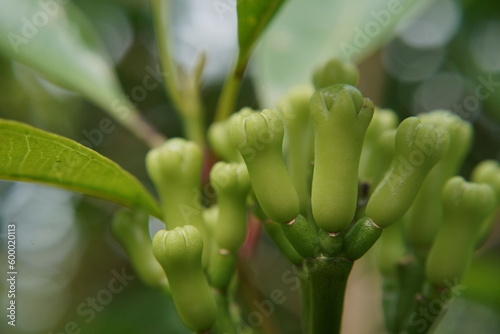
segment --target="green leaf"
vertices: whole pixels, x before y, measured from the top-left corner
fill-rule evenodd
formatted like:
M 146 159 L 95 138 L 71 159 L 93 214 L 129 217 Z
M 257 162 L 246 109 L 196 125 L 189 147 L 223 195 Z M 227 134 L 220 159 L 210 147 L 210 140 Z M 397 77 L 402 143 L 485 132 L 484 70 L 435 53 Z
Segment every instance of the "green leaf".
M 0 119 L 0 179 L 42 183 L 82 193 L 104 199 L 129 207 L 139 206 L 145 209 L 154 216 L 161 217 L 160 211 L 156 202 L 153 198 L 137 179 L 112 161 L 92 150 L 70 139 L 38 129 L 26 124 L 8 120 Z
M 83 94 L 101 106 L 107 108 L 111 97 L 115 96 L 119 88 L 108 58 L 90 24 L 80 12 L 72 5 L 68 3 L 62 5 L 57 1 L 47 1 L 50 6 L 43 8 L 41 2 L 22 0 L 4 0 L 0 14 L 0 31 L 3 35 L 0 39 L 0 50 L 9 57 L 37 70 L 49 79 L 65 87 Z
M 95 29 L 79 9 L 67 0 L 40 1 L 22 0 L 2 0 L 0 12 L 0 52 L 12 59 L 33 68 L 48 79 L 65 88 L 78 92 L 108 112 L 115 118 L 137 135 L 153 146 L 162 143 L 164 138 L 157 138 L 151 133 L 147 134 L 148 127 L 143 122 L 131 102 L 126 98 L 121 89 L 110 59 Z
M 292 87 L 310 82 L 314 68 L 334 56 L 359 62 L 376 50 L 392 36 L 394 32 L 425 8 L 432 0 L 413 1 L 409 0 L 353 0 L 349 1 L 329 0 L 291 0 L 268 28 L 256 53 L 256 64 L 255 68 L 258 73 L 255 84 L 263 105 L 273 105 L 277 99 Z
M 252 52 L 255 43 L 279 9 L 286 0 L 239 0 L 237 3 L 238 29 L 238 39 L 240 51 L 238 62 L 240 64 L 247 62 Z
M 234 110 L 238 94 L 241 84 L 249 59 L 253 52 L 255 44 L 258 39 L 279 9 L 286 0 L 239 0 L 237 3 L 238 31 L 239 52 L 237 62 L 233 66 L 231 73 L 226 79 L 222 92 L 220 96 L 215 116 L 215 121 L 221 121 L 228 117 Z

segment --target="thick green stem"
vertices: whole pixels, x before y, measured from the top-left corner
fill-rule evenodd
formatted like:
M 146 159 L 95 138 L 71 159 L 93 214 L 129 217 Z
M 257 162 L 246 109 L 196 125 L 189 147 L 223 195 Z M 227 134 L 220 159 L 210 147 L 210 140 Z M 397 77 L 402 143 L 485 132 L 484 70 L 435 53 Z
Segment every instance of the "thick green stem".
M 396 334 L 398 333 L 397 329 L 396 318 L 398 302 L 398 299 L 400 291 L 399 283 L 395 275 L 388 275 L 383 278 L 383 293 L 382 304 L 384 312 L 384 319 L 386 328 L 389 334 Z
M 233 68 L 230 73 L 225 82 L 219 99 L 217 107 L 214 121 L 221 121 L 227 118 L 234 111 L 238 94 L 242 81 L 244 72 L 245 72 L 247 64 L 246 62 L 238 62 Z
M 268 234 L 274 242 L 282 254 L 292 263 L 296 265 L 300 265 L 304 259 L 300 256 L 292 245 L 286 237 L 279 223 L 268 221 L 263 223 L 264 228 Z
M 414 308 L 410 314 L 407 322 L 404 328 L 406 334 L 425 334 L 429 333 L 434 323 L 438 323 L 445 313 L 447 304 L 454 298 L 454 293 L 450 287 L 440 287 L 428 285 L 423 289 L 423 293 L 418 295 L 417 301 L 414 306 Z
M 197 112 L 196 114 L 191 117 L 185 117 L 183 127 L 184 125 L 184 131 L 186 138 L 195 142 L 201 145 L 202 147 L 205 142 L 205 126 L 203 118 L 203 114 L 201 112 Z
M 399 295 L 394 316 L 395 325 L 398 330 L 402 330 L 404 326 L 408 323 L 411 313 L 414 309 L 417 302 L 416 295 L 421 292 L 425 276 L 423 262 L 415 258 L 413 258 L 401 264 L 398 267 Z
M 305 138 L 303 137 L 289 137 L 289 166 L 291 179 L 299 197 L 301 214 L 306 217 L 310 215 L 311 206 L 310 201 L 310 186 L 308 182 L 312 173 L 312 169 L 310 161 L 306 158 L 309 156 L 312 137 L 306 132 Z
M 217 333 L 230 334 L 236 334 L 236 328 L 230 313 L 230 303 L 228 299 L 227 293 L 220 291 L 215 292 L 215 297 L 217 305 L 217 309 L 218 311 L 216 323 L 215 325 Z
M 174 61 L 171 49 L 170 20 L 170 0 L 151 0 L 152 8 L 161 66 L 164 73 L 165 87 L 166 92 L 182 119 L 184 127 L 185 134 L 187 138 L 203 146 L 205 139 L 205 132 L 203 114 L 203 109 L 199 89 L 199 84 L 201 73 L 204 67 L 205 59 L 203 53 L 195 66 L 194 75 L 182 75 Z
M 335 334 L 340 333 L 345 291 L 348 277 L 354 262 L 341 258 L 330 258 L 320 257 L 306 262 L 307 267 L 310 278 L 310 292 L 311 304 L 309 316 L 310 320 L 308 334 L 322 334 L 324 333 Z
M 205 144 L 205 127 L 204 110 L 200 91 L 201 83 L 201 77 L 205 63 L 205 54 L 201 53 L 198 58 L 193 73 L 184 76 L 183 79 L 184 79 L 182 95 L 182 100 L 178 102 L 177 109 L 179 110 L 184 122 L 184 129 L 186 137 L 202 146 Z
M 310 282 L 308 278 L 305 274 L 299 276 L 301 283 L 301 292 L 302 312 L 303 316 L 302 323 L 302 327 L 303 333 L 306 333 L 309 327 L 309 322 L 311 303 L 310 294 L 311 289 Z
M 133 134 L 143 142 L 150 148 L 154 148 L 163 144 L 168 138 L 159 132 L 146 118 L 145 119 L 130 101 L 123 101 L 122 107 L 127 109 L 117 108 L 123 111 L 119 114 L 112 111 L 111 115 Z M 100 104 L 103 109 L 107 109 L 107 104 Z
M 170 47 L 171 40 L 170 31 L 170 16 L 169 18 L 170 10 L 170 1 L 166 0 L 151 0 L 152 10 L 154 20 L 160 58 L 161 66 L 166 75 L 164 76 L 166 92 L 170 97 L 175 105 L 182 105 L 182 98 L 179 89 L 179 83 L 178 74 L 175 62 L 174 62 Z

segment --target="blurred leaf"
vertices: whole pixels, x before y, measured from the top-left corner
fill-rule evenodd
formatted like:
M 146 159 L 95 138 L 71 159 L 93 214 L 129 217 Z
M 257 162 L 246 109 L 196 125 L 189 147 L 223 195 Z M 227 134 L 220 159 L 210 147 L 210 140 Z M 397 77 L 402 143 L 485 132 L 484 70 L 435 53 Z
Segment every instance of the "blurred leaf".
M 67 0 L 41 1 L 19 0 L 2 0 L 0 7 L 0 52 L 10 58 L 33 68 L 50 80 L 66 88 L 77 92 L 89 99 L 108 112 L 137 135 L 147 141 L 150 136 L 142 135 L 148 127 L 143 125 L 140 116 L 130 102 L 123 93 L 113 69 L 111 60 L 94 28 L 81 11 Z M 156 144 L 162 142 L 163 138 L 153 138 L 152 142 Z
M 238 63 L 247 63 L 255 43 L 279 9 L 286 0 L 241 0 L 237 2 L 238 30 L 238 39 L 240 51 Z
M 377 49 L 384 43 L 399 29 L 429 4 L 432 0 L 415 1 L 375 0 L 354 0 L 350 1 L 328 0 L 291 0 L 275 19 L 265 34 L 261 44 L 256 51 L 256 86 L 262 102 L 265 106 L 273 105 L 280 96 L 293 86 L 310 82 L 313 69 L 334 56 L 357 62 L 361 61 Z
M 472 266 L 465 276 L 462 284 L 466 287 L 465 292 L 465 296 L 469 298 L 490 306 L 494 307 L 498 310 L 500 310 L 500 284 L 498 284 L 500 277 L 500 268 L 498 265 L 498 256 L 494 256 L 494 253 L 489 255 L 477 257 L 472 263 Z
M 57 1 L 41 2 L 22 0 L 3 0 L 0 15 L 0 30 L 2 37 L 0 41 L 0 50 L 10 58 L 14 59 L 34 68 L 54 82 L 81 93 L 101 106 L 106 106 L 119 90 L 117 82 L 110 66 L 110 61 L 90 25 L 79 11 L 69 3 L 62 5 Z M 44 2 L 46 6 L 40 6 Z
M 129 207 L 141 206 L 153 215 L 160 217 L 161 215 L 156 202 L 138 180 L 115 163 L 94 151 L 67 138 L 47 132 L 19 122 L 0 119 L 0 179 L 42 183 L 82 193 L 104 199 Z

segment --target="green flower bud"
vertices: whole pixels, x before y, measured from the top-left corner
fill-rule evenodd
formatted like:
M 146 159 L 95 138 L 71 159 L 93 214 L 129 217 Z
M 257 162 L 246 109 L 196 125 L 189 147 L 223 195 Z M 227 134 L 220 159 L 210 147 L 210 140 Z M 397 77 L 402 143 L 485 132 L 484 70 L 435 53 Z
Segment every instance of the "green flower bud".
M 279 111 L 282 113 L 286 127 L 292 132 L 302 135 L 306 124 L 309 123 L 309 105 L 311 97 L 315 90 L 309 86 L 299 86 L 292 89 L 279 101 L 278 106 Z
M 375 108 L 375 111 L 372 119 L 366 131 L 362 147 L 359 166 L 359 177 L 361 181 L 367 182 L 373 187 L 375 180 L 380 179 L 380 170 L 383 169 L 383 174 L 388 166 L 384 154 L 387 150 L 384 146 L 384 141 L 380 138 L 388 131 L 396 128 L 398 124 L 398 117 L 392 110 Z
M 122 209 L 115 214 L 111 225 L 113 234 L 124 248 L 134 269 L 142 281 L 147 285 L 154 288 L 161 288 L 168 291 L 168 282 L 164 270 L 153 255 L 152 244 L 149 232 L 149 215 L 145 212 L 140 210 L 132 211 Z
M 232 252 L 236 252 L 240 247 L 245 239 L 247 215 L 246 200 L 248 194 L 250 190 L 250 181 L 246 166 L 242 163 L 232 163 L 218 162 L 213 167 L 210 173 L 210 177 L 211 183 L 217 194 L 218 205 L 219 209 L 218 222 L 215 231 L 215 238 L 218 246 L 225 250 Z
M 382 228 L 378 227 L 369 217 L 363 217 L 356 222 L 346 235 L 344 240 L 342 254 L 343 252 L 343 257 L 349 260 L 354 261 L 358 259 L 366 253 L 376 242 L 382 233 Z
M 297 266 L 301 264 L 304 258 L 297 252 L 288 239 L 285 234 L 282 228 L 282 225 L 272 221 L 267 221 L 262 223 L 267 233 L 274 242 L 282 254 L 292 263 Z
M 328 232 L 338 232 L 344 230 L 351 222 L 354 216 L 357 204 L 358 176 L 358 168 L 362 145 L 366 130 L 373 114 L 374 109 L 371 101 L 363 98 L 360 92 L 354 87 L 346 85 L 336 85 L 318 91 L 312 96 L 310 105 L 315 133 L 315 161 L 313 174 L 311 199 L 313 216 L 318 226 Z
M 153 251 L 155 256 L 165 270 L 171 286 L 173 300 L 180 317 L 187 327 L 194 331 L 200 332 L 208 330 L 212 327 L 216 319 L 217 314 L 216 303 L 202 268 L 202 258 L 203 240 L 201 234 L 198 229 L 191 225 L 187 225 L 182 228 L 178 227 L 170 231 L 162 230 L 157 233 L 153 239 Z
M 287 166 L 290 172 L 291 179 L 299 197 L 301 213 L 306 214 L 310 211 L 310 179 L 312 172 L 313 150 L 313 138 L 312 123 L 310 119 L 309 102 L 314 90 L 309 86 L 295 88 L 289 92 L 279 104 L 279 111 L 282 113 L 285 124 L 286 132 L 285 141 Z
M 434 173 L 438 174 L 439 171 L 442 178 L 448 178 L 458 173 L 466 156 L 469 152 L 472 144 L 473 134 L 473 128 L 470 123 L 464 120 L 452 112 L 447 110 L 438 110 L 427 113 L 421 114 L 418 116 L 423 123 L 428 123 L 445 128 L 450 136 L 450 144 L 447 152 L 441 161 L 440 161 L 429 175 L 433 176 Z M 444 185 L 445 181 L 440 184 Z
M 426 265 L 426 275 L 429 282 L 436 286 L 444 286 L 447 282 L 460 281 L 468 267 L 474 250 L 481 222 L 493 211 L 495 204 L 495 197 L 493 189 L 489 185 L 466 182 L 462 177 L 452 177 L 445 185 L 442 195 L 444 214 L 444 222 L 430 251 Z
M 215 231 L 217 227 L 219 210 L 218 205 L 216 205 L 216 204 L 204 209 L 202 214 L 205 227 L 205 230 L 210 237 L 211 238 L 215 235 Z M 205 243 L 203 247 L 206 247 Z
M 231 136 L 233 143 L 241 154 L 247 166 L 251 181 L 256 197 L 264 212 L 271 219 L 279 223 L 289 222 L 299 214 L 299 200 L 285 165 L 282 154 L 282 146 L 284 134 L 284 125 L 279 112 L 273 109 L 266 109 L 261 112 L 248 115 L 238 114 L 231 120 Z
M 397 129 L 393 129 L 383 132 L 377 141 L 378 151 L 378 160 L 374 162 L 373 170 L 370 174 L 372 178 L 371 181 L 369 194 L 373 193 L 374 190 L 385 174 L 390 166 L 392 160 L 394 156 L 395 146 L 395 140 Z
M 480 231 L 479 233 L 477 246 L 481 246 L 486 240 L 489 235 L 494 224 L 496 220 L 496 213 L 500 208 L 500 165 L 498 161 L 490 160 L 486 160 L 477 165 L 473 170 L 471 178 L 473 182 L 488 184 L 493 187 L 495 192 L 496 204 L 496 208 L 494 213 L 484 220 L 484 221 L 481 225 Z
M 320 246 L 318 237 L 316 232 L 311 226 L 307 220 L 300 214 L 297 218 L 286 224 L 282 225 L 283 232 L 291 244 L 297 252 L 305 259 L 309 258 L 313 258 L 319 255 Z
M 215 288 L 223 291 L 227 289 L 235 273 L 235 269 L 238 257 L 236 253 L 231 253 L 224 249 L 218 249 L 214 248 L 211 255 L 207 274 L 210 279 L 210 285 Z
M 475 167 L 472 173 L 471 178 L 473 182 L 482 183 L 491 185 L 495 192 L 496 196 L 496 206 L 500 206 L 500 162 L 493 160 L 486 160 L 483 161 Z
M 449 144 L 449 136 L 446 130 L 427 123 L 422 123 L 417 117 L 410 117 L 403 121 L 398 128 L 395 140 L 395 153 L 389 169 L 374 191 L 367 204 L 366 213 L 380 227 L 384 228 L 398 221 L 410 207 L 417 194 L 420 187 L 428 173 L 447 152 Z
M 429 250 L 442 221 L 442 207 L 439 201 L 431 200 L 436 194 L 441 193 L 443 186 L 448 179 L 457 174 L 466 156 L 470 149 L 472 141 L 473 130 L 470 124 L 451 112 L 443 110 L 439 110 L 419 115 L 419 117 L 423 123 L 429 123 L 446 129 L 450 136 L 450 143 L 448 151 L 444 156 L 429 173 L 424 182 L 413 204 L 408 212 L 405 227 L 406 238 L 413 247 L 418 250 L 425 253 Z
M 204 227 L 203 234 L 203 256 L 202 261 L 204 268 L 208 268 L 210 265 L 211 258 L 214 251 L 219 248 L 216 242 L 215 237 L 218 221 L 219 209 L 218 205 L 213 205 L 210 207 L 204 209 L 202 214 Z
M 198 145 L 192 142 L 179 138 L 174 138 L 166 141 L 162 146 L 152 149 L 148 154 L 146 158 L 146 166 L 149 174 L 156 186 L 160 196 L 164 218 L 167 228 L 171 229 L 190 224 L 202 229 L 202 208 L 199 197 L 200 191 L 200 182 L 202 163 L 202 152 Z
M 333 58 L 323 65 L 317 68 L 314 72 L 313 77 L 313 81 L 314 85 L 318 90 L 332 85 L 339 84 L 346 84 L 356 86 L 358 82 L 359 77 L 359 73 L 357 67 L 352 63 L 345 62 L 339 59 Z
M 318 235 L 321 251 L 325 256 L 330 257 L 337 257 L 341 256 L 341 253 L 343 245 L 345 234 L 344 232 L 327 232 L 323 230 L 318 230 Z
M 376 255 L 378 268 L 381 274 L 386 277 L 396 275 L 397 265 L 403 258 L 406 252 L 406 247 L 404 242 L 401 222 L 398 222 L 388 227 L 384 228 L 383 232 L 376 246 Z
M 242 161 L 242 157 L 236 148 L 233 144 L 231 140 L 230 133 L 230 125 L 232 116 L 222 121 L 212 123 L 208 130 L 207 136 L 211 147 L 218 156 L 224 160 L 230 162 L 237 162 Z M 253 112 L 251 108 L 244 108 L 239 112 L 242 113 L 249 114 Z

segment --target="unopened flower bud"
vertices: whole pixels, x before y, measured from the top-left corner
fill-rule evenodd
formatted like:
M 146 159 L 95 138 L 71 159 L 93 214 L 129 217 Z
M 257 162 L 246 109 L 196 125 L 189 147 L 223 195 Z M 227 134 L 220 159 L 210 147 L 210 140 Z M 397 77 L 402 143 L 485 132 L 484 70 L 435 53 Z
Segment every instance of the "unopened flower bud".
M 198 332 L 207 331 L 212 327 L 216 320 L 217 312 L 215 300 L 202 268 L 202 257 L 203 241 L 201 233 L 193 226 L 187 225 L 182 228 L 178 227 L 170 231 L 162 230 L 158 232 L 153 239 L 153 251 L 156 258 L 160 263 L 166 272 L 171 288 L 173 300 L 180 317 L 187 327 L 194 331 Z
M 123 209 L 117 212 L 113 218 L 112 225 L 112 229 L 113 233 L 116 238 L 124 248 L 128 256 L 133 267 L 143 282 L 149 286 L 155 288 L 162 288 L 168 291 L 168 282 L 164 270 L 153 255 L 152 246 L 152 242 L 149 233 L 149 215 L 145 212 L 139 210 L 131 211 Z
M 179 138 L 173 138 L 165 142 L 162 146 L 152 149 L 148 154 L 146 158 L 146 165 L 148 172 L 156 187 L 160 195 L 164 218 L 167 228 L 171 229 L 189 224 L 201 229 L 202 221 L 202 208 L 199 197 L 200 191 L 200 182 L 202 163 L 202 152 L 198 145 L 192 142 Z
M 423 123 L 427 123 L 442 127 L 449 133 L 450 139 L 450 144 L 447 152 L 444 156 L 429 173 L 424 182 L 414 202 L 408 212 L 405 222 L 405 230 L 406 238 L 413 248 L 425 253 L 429 250 L 436 235 L 442 221 L 442 207 L 440 202 L 430 199 L 441 192 L 446 181 L 453 176 L 457 174 L 471 146 L 473 130 L 470 124 L 451 112 L 444 110 L 438 110 L 418 115 Z
M 496 207 L 495 211 L 488 217 L 484 220 L 481 226 L 478 238 L 477 246 L 481 246 L 487 239 L 491 231 L 496 220 L 496 214 L 500 208 L 500 165 L 498 161 L 492 160 L 486 160 L 477 165 L 474 169 L 472 173 L 471 180 L 474 182 L 488 184 L 493 188 L 495 192 L 496 202 Z
M 422 123 L 417 117 L 411 117 L 404 120 L 398 128 L 395 140 L 395 153 L 389 169 L 374 191 L 369 200 L 366 209 L 366 215 L 371 218 L 379 226 L 384 228 L 398 221 L 408 210 L 415 198 L 422 183 L 429 172 L 446 153 L 449 145 L 449 136 L 446 130 L 427 123 Z
M 426 276 L 431 283 L 437 286 L 442 286 L 448 281 L 460 281 L 467 269 L 474 251 L 478 233 L 481 226 L 481 222 L 492 213 L 495 205 L 495 196 L 492 187 L 486 184 L 471 183 L 458 176 L 452 178 L 446 183 L 442 193 L 444 220 L 431 249 L 426 264 Z
M 386 150 L 382 137 L 387 131 L 396 129 L 398 122 L 398 118 L 395 112 L 389 109 L 382 109 L 376 108 L 372 119 L 366 131 L 361 153 L 359 167 L 359 177 L 361 181 L 368 182 L 370 186 L 374 186 L 376 181 L 380 179 L 380 171 L 382 168 L 382 175 L 385 171 L 384 168 L 387 168 L 386 163 Z
M 280 113 L 273 109 L 266 109 L 261 112 L 253 113 L 249 115 L 241 114 L 235 115 L 231 122 L 231 136 L 233 143 L 242 155 L 248 170 L 255 195 L 265 214 L 271 219 L 280 223 L 289 222 L 299 214 L 299 202 L 298 197 L 283 159 L 282 150 L 284 131 L 284 125 Z
M 235 116 L 234 114 L 228 118 L 222 121 L 212 123 L 208 130 L 207 136 L 211 147 L 218 156 L 224 160 L 230 162 L 237 162 L 242 161 L 242 157 L 231 141 L 230 130 L 231 118 Z M 239 113 L 249 114 L 253 113 L 253 110 L 249 108 L 243 108 Z
M 359 77 L 359 73 L 355 65 L 352 63 L 342 61 L 336 58 L 333 58 L 323 65 L 319 67 L 314 71 L 313 78 L 313 82 L 316 89 L 320 89 L 325 88 L 332 85 L 339 84 L 346 84 L 356 86 L 358 82 Z
M 313 217 L 320 228 L 328 232 L 338 232 L 344 230 L 351 222 L 354 216 L 357 204 L 358 176 L 358 168 L 363 140 L 374 111 L 373 103 L 369 99 L 364 99 L 359 90 L 354 87 L 346 85 L 335 85 L 316 92 L 311 99 L 310 107 L 313 118 L 315 137 L 315 159 L 313 175 L 311 200 Z
M 250 189 L 250 181 L 246 166 L 242 163 L 232 163 L 218 162 L 213 167 L 210 173 L 210 177 L 211 183 L 217 193 L 218 209 L 219 207 L 218 222 L 215 231 L 215 238 L 217 243 L 220 248 L 233 252 L 237 251 L 245 239 L 246 231 L 247 212 L 246 207 L 246 199 Z
M 314 92 L 313 88 L 309 86 L 303 86 L 292 89 L 279 103 L 279 110 L 283 116 L 286 130 L 285 143 L 285 154 L 292 181 L 300 200 L 300 208 L 302 214 L 307 214 L 310 209 L 310 179 L 312 172 L 313 150 L 313 139 L 312 122 L 310 116 L 309 104 L 311 96 Z

